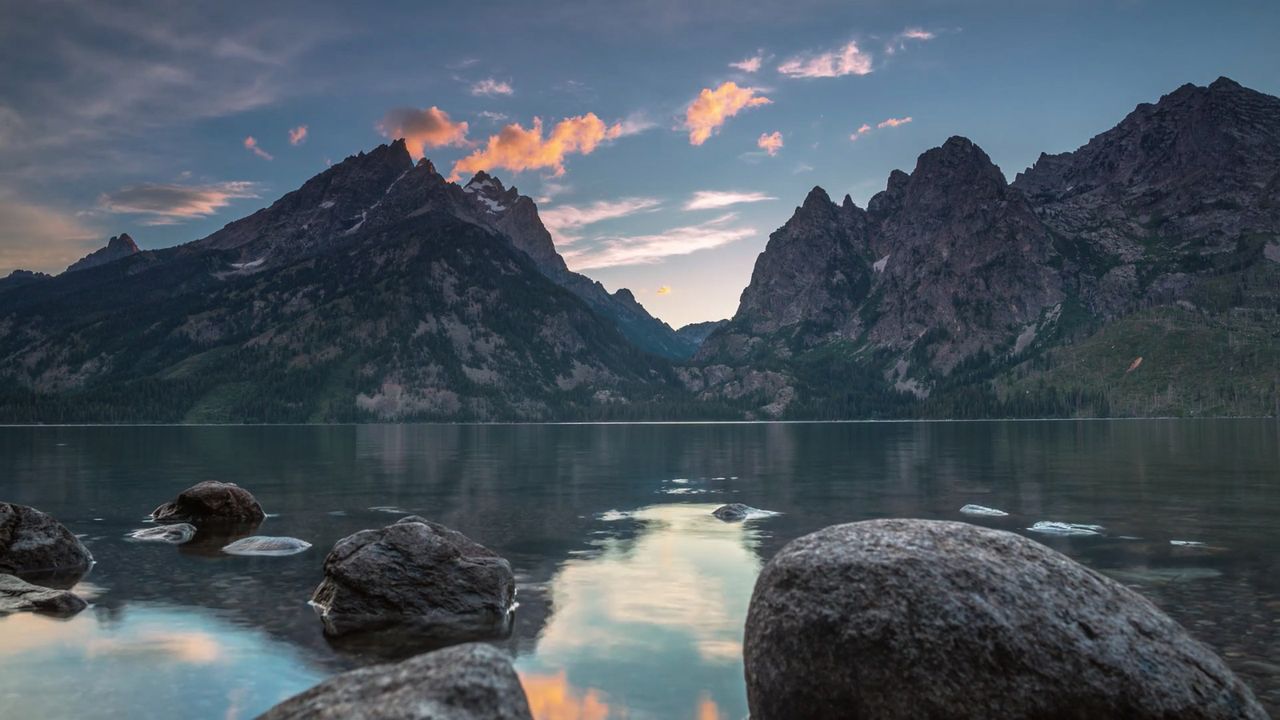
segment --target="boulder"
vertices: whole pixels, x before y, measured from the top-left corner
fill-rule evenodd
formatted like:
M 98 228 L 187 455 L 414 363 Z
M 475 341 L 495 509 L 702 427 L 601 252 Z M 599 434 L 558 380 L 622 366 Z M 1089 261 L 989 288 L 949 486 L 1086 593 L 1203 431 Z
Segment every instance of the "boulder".
M 252 494 L 233 483 L 205 481 L 186 489 L 173 501 L 165 503 L 154 510 L 151 515 L 153 520 L 164 523 L 190 523 L 198 526 L 204 524 L 243 524 L 260 523 L 265 517 L 263 510 Z
M 177 524 L 158 525 L 133 531 L 127 536 L 131 539 L 143 542 L 156 542 L 170 544 L 183 544 L 189 542 L 196 534 L 197 530 L 193 525 L 185 523 L 175 523 Z
M 12 575 L 0 573 L 0 615 L 16 612 L 35 612 L 63 617 L 74 615 L 87 607 L 87 602 L 67 590 L 52 589 L 30 584 Z
M 755 586 L 746 625 L 743 657 L 752 720 L 787 718 L 1109 718 L 1150 719 L 1266 718 L 1251 692 L 1212 652 L 1142 596 L 1048 548 L 1019 535 L 960 523 L 917 520 L 875 520 L 829 527 L 789 543 L 763 569 Z
M 358 532 L 339 541 L 324 560 L 324 579 L 310 600 L 324 622 L 325 633 L 331 637 L 386 628 L 408 629 L 442 640 L 457 641 L 498 636 L 509 631 L 514 597 L 514 576 L 508 561 L 458 532 L 414 515 L 383 528 Z
M 63 579 L 68 587 L 89 569 L 93 561 L 90 553 L 80 540 L 63 525 L 50 516 L 31 507 L 9 503 L 0 503 L 0 572 L 30 578 L 35 577 Z
M 481 644 L 465 644 L 420 655 L 400 663 L 368 667 L 338 675 L 269 709 L 259 720 L 533 720 L 526 696 L 508 657 L 496 648 Z

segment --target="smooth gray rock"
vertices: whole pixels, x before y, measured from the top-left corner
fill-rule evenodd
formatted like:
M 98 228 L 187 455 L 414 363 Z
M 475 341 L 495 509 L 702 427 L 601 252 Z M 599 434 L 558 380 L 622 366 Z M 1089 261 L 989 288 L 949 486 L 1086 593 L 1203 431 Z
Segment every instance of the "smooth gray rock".
M 168 523 L 190 523 L 198 526 L 209 523 L 235 524 L 260 523 L 266 516 L 253 494 L 235 484 L 215 481 L 204 481 L 183 491 L 177 498 L 158 507 L 150 514 L 154 521 Z
M 0 615 L 17 612 L 35 612 L 64 617 L 74 615 L 87 607 L 87 602 L 69 591 L 53 589 L 30 584 L 12 575 L 0 574 Z
M 54 518 L 34 508 L 10 503 L 0 503 L 0 573 L 24 576 L 54 577 L 67 579 L 68 586 L 88 570 L 93 561 L 90 552 L 76 536 Z
M 361 531 L 339 541 L 324 560 L 325 577 L 310 600 L 324 621 L 325 633 L 331 637 L 399 626 L 438 638 L 457 641 L 493 637 L 509 631 L 515 583 L 509 562 L 458 532 L 414 515 L 380 529 Z
M 130 533 L 128 537 L 134 540 L 144 542 L 155 542 L 171 544 L 183 544 L 189 542 L 195 536 L 197 531 L 194 525 L 184 523 L 161 525 L 136 530 Z
M 829 527 L 789 543 L 765 566 L 756 584 L 746 623 L 744 654 L 749 705 L 753 720 L 828 718 L 1104 718 L 1151 719 L 1266 718 L 1250 690 L 1209 650 L 1142 596 L 1048 548 L 1019 535 L 960 523 L 917 520 L 875 520 Z
M 466 644 L 423 654 L 397 664 L 373 666 L 341 674 L 279 704 L 260 716 L 262 720 L 533 720 L 526 696 L 508 657 L 501 651 L 484 644 Z
M 290 537 L 252 536 L 235 541 L 223 547 L 222 552 L 233 555 L 256 556 L 286 556 L 300 553 L 312 547 L 310 543 Z

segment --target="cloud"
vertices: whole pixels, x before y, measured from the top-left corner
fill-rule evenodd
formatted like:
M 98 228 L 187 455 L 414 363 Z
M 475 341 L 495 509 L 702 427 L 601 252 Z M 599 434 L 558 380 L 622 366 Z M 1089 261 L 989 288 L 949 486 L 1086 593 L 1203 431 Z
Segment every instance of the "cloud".
M 504 121 L 508 119 L 507 114 L 491 111 L 486 111 L 481 111 L 477 113 L 478 116 L 495 123 Z
M 508 124 L 496 135 L 490 136 L 485 147 L 457 161 L 451 171 L 451 179 L 456 180 L 464 173 L 503 168 L 516 172 L 532 169 L 550 168 L 555 176 L 564 175 L 564 159 L 571 154 L 591 154 L 601 143 L 622 136 L 623 127 L 620 122 L 609 127 L 593 113 L 561 120 L 553 127 L 549 135 L 544 138 L 542 120 L 535 117 L 532 126 L 526 129 L 518 123 Z
M 738 216 L 729 213 L 700 224 L 673 228 L 659 234 L 604 238 L 595 247 L 572 250 L 564 255 L 566 262 L 577 271 L 618 266 L 657 263 L 668 257 L 685 255 L 704 250 L 720 247 L 757 234 L 754 228 L 729 226 Z
M 507 82 L 503 81 L 499 81 L 493 78 L 486 78 L 471 85 L 469 92 L 474 96 L 508 96 L 514 93 L 512 86 Z
M 230 181 L 203 185 L 189 185 L 150 183 L 125 187 L 99 196 L 98 205 L 104 211 L 117 214 L 135 214 L 144 216 L 143 225 L 166 225 L 213 215 L 236 199 L 259 197 L 257 183 L 246 181 Z
M 767 152 L 769 156 L 774 156 L 784 146 L 783 137 L 779 130 L 770 134 L 766 133 L 761 134 L 757 140 L 757 146 Z
M 619 124 L 619 137 L 624 137 L 642 133 L 657 127 L 657 123 L 640 113 L 635 113 L 622 120 Z
M 690 199 L 683 206 L 685 210 L 698 210 L 722 208 L 737 204 L 750 203 L 775 200 L 776 198 L 761 192 L 715 191 L 696 191 Z
M 913 118 L 909 116 L 901 118 L 889 118 L 877 124 L 877 128 L 882 128 L 898 127 L 912 122 Z
M 435 106 L 425 109 L 420 109 L 409 107 L 400 107 L 391 109 L 377 125 L 378 130 L 387 138 L 405 138 L 408 150 L 414 158 L 422 158 L 425 154 L 425 149 L 448 146 L 467 146 L 468 123 L 464 121 L 454 122 L 447 113 Z
M 541 211 L 540 216 L 544 224 L 554 237 L 557 244 L 562 245 L 572 244 L 580 239 L 574 232 L 588 225 L 652 210 L 658 207 L 662 202 L 654 198 L 635 197 L 613 200 L 598 201 L 584 206 L 563 205 Z
M 856 42 L 851 41 L 841 48 L 823 53 L 799 55 L 788 59 L 778 66 L 778 72 L 789 77 L 812 78 L 827 78 L 851 75 L 866 75 L 872 72 L 872 56 L 860 50 Z
M 898 36 L 902 38 L 925 41 L 934 39 L 936 37 L 935 33 L 918 28 L 907 28 Z
M 671 294 L 672 288 L 668 285 L 661 285 L 655 292 L 656 295 L 663 296 Z
M 305 142 L 308 136 L 308 125 L 300 125 L 296 127 L 288 130 L 288 138 L 291 145 L 297 146 Z
M 868 124 L 864 123 L 854 132 L 849 136 L 851 141 L 856 141 L 863 135 L 871 131 L 872 127 Z
M 905 50 L 908 41 L 929 41 L 936 37 L 936 33 L 917 27 L 909 27 L 892 37 L 885 47 L 886 52 L 891 55 L 900 50 Z
M 747 73 L 757 73 L 761 68 L 764 60 L 763 53 L 757 53 L 756 55 L 737 62 L 729 63 L 729 66 L 740 70 Z
M 74 215 L 51 207 L 8 196 L 0 196 L 0 277 L 16 269 L 50 272 L 59 271 L 95 248 L 101 241 L 101 233 L 87 227 Z
M 729 80 L 715 89 L 704 88 L 693 102 L 686 109 L 685 127 L 689 130 L 689 140 L 691 145 L 700 146 L 731 117 L 748 108 L 772 103 L 770 99 L 758 94 L 758 89 L 751 87 L 740 87 L 735 83 Z
M 256 139 L 252 136 L 247 136 L 243 141 L 243 146 L 257 156 L 267 160 L 272 160 L 274 159 L 272 155 L 261 148 L 258 144 Z

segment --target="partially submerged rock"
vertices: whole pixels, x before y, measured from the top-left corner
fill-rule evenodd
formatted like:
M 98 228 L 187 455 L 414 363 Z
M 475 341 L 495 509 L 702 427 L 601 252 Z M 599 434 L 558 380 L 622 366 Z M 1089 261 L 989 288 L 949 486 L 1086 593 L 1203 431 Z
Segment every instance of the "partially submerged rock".
M 959 510 L 963 514 L 976 516 L 999 517 L 1004 517 L 1009 516 L 1007 512 L 994 508 L 973 504 L 966 504 Z
M 830 527 L 789 543 L 765 567 L 757 580 L 746 623 L 744 654 L 749 704 L 752 720 L 787 718 L 1181 718 L 1266 718 L 1249 689 L 1209 650 L 1142 596 L 1044 546 L 1019 535 L 960 523 L 917 520 L 875 520 Z
M 17 612 L 34 612 L 64 617 L 74 615 L 87 607 L 87 602 L 67 590 L 52 589 L 30 584 L 19 578 L 8 574 L 0 574 L 0 615 Z
M 51 579 L 52 584 L 69 587 L 87 571 L 93 562 L 90 552 L 73 533 L 52 517 L 34 508 L 10 503 L 0 503 L 0 573 L 16 575 L 30 579 L 35 577 Z
M 325 633 L 331 637 L 390 628 L 402 628 L 439 639 L 455 641 L 499 636 L 509 632 L 515 585 L 513 571 L 507 561 L 459 532 L 414 515 L 381 529 L 361 531 L 339 541 L 324 560 L 325 577 L 311 599 L 324 623 Z
M 1066 536 L 1092 536 L 1099 535 L 1104 528 L 1099 525 L 1082 524 L 1053 521 L 1038 521 L 1026 530 L 1043 534 Z
M 397 664 L 372 666 L 341 674 L 279 704 L 260 716 L 258 720 L 531 720 L 532 716 L 524 691 L 508 657 L 496 648 L 481 644 L 465 644 L 420 655 Z
M 762 510 L 740 503 L 732 503 L 721 506 L 711 513 L 719 519 L 726 522 L 736 522 L 751 519 L 776 515 L 777 513 L 770 511 Z
M 233 555 L 258 556 L 286 556 L 300 553 L 313 546 L 309 543 L 296 538 L 286 537 L 254 536 L 238 540 L 223 547 L 222 552 Z
M 193 525 L 185 523 L 177 523 L 175 524 L 161 525 L 140 529 L 129 533 L 129 538 L 137 541 L 148 542 L 155 542 L 171 544 L 183 544 L 189 542 L 196 535 L 197 529 Z
M 183 491 L 177 498 L 158 507 L 150 514 L 153 520 L 164 523 L 190 523 L 198 526 L 210 523 L 235 524 L 260 523 L 265 517 L 263 510 L 252 494 L 235 484 L 213 481 L 204 481 Z

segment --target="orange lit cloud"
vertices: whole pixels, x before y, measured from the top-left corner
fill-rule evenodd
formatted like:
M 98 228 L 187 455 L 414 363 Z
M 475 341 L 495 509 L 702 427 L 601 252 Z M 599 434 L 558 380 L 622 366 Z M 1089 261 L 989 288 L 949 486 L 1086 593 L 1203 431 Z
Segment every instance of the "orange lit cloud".
M 909 116 L 901 118 L 889 118 L 877 124 L 877 128 L 882 128 L 898 127 L 912 122 L 913 118 Z
M 556 177 L 564 173 L 564 159 L 571 154 L 590 154 L 603 142 L 615 139 L 623 134 L 624 128 L 620 122 L 609 127 L 592 112 L 585 115 L 568 118 L 556 123 L 549 135 L 544 137 L 542 120 L 536 117 L 528 130 L 518 123 L 507 124 L 497 135 L 490 136 L 485 147 L 459 160 L 453 167 L 450 179 L 456 181 L 464 173 L 503 168 L 516 172 L 533 169 L 550 168 Z
M 520 677 L 533 717 L 539 720 L 605 720 L 610 716 L 609 707 L 598 691 L 590 689 L 583 692 L 576 689 L 568 683 L 565 672 L 561 671 L 553 675 L 541 674 L 525 674 Z
M 420 158 L 425 154 L 425 149 L 448 146 L 467 146 L 468 123 L 464 121 L 455 123 L 446 112 L 433 106 L 425 109 L 407 107 L 395 108 L 389 111 L 378 125 L 379 131 L 388 138 L 405 138 L 407 148 L 413 157 Z
M 268 160 L 273 160 L 273 156 L 261 148 L 253 136 L 247 136 L 243 141 L 243 146 L 259 157 Z
M 697 146 L 702 144 L 708 139 L 731 117 L 746 109 L 772 103 L 770 99 L 758 94 L 758 89 L 750 87 L 740 87 L 735 83 L 731 81 L 724 83 L 714 90 L 705 87 L 686 110 L 685 126 L 689 131 L 690 144 Z
M 777 68 L 779 73 L 790 77 L 813 78 L 829 78 L 850 75 L 866 75 L 872 72 L 872 56 L 860 50 L 856 42 L 851 41 L 837 50 L 821 53 L 795 56 L 785 61 Z
M 294 146 L 302 144 L 308 136 L 308 125 L 300 125 L 287 131 L 290 144 Z
M 671 294 L 672 288 L 668 285 L 662 285 L 656 291 L 656 295 L 663 296 Z
M 850 141 L 856 141 L 863 135 L 871 131 L 872 127 L 868 124 L 863 123 L 854 133 L 850 135 Z
M 778 130 L 770 134 L 768 133 L 761 134 L 757 141 L 757 146 L 766 151 L 768 155 L 773 156 L 784 146 L 782 135 Z

